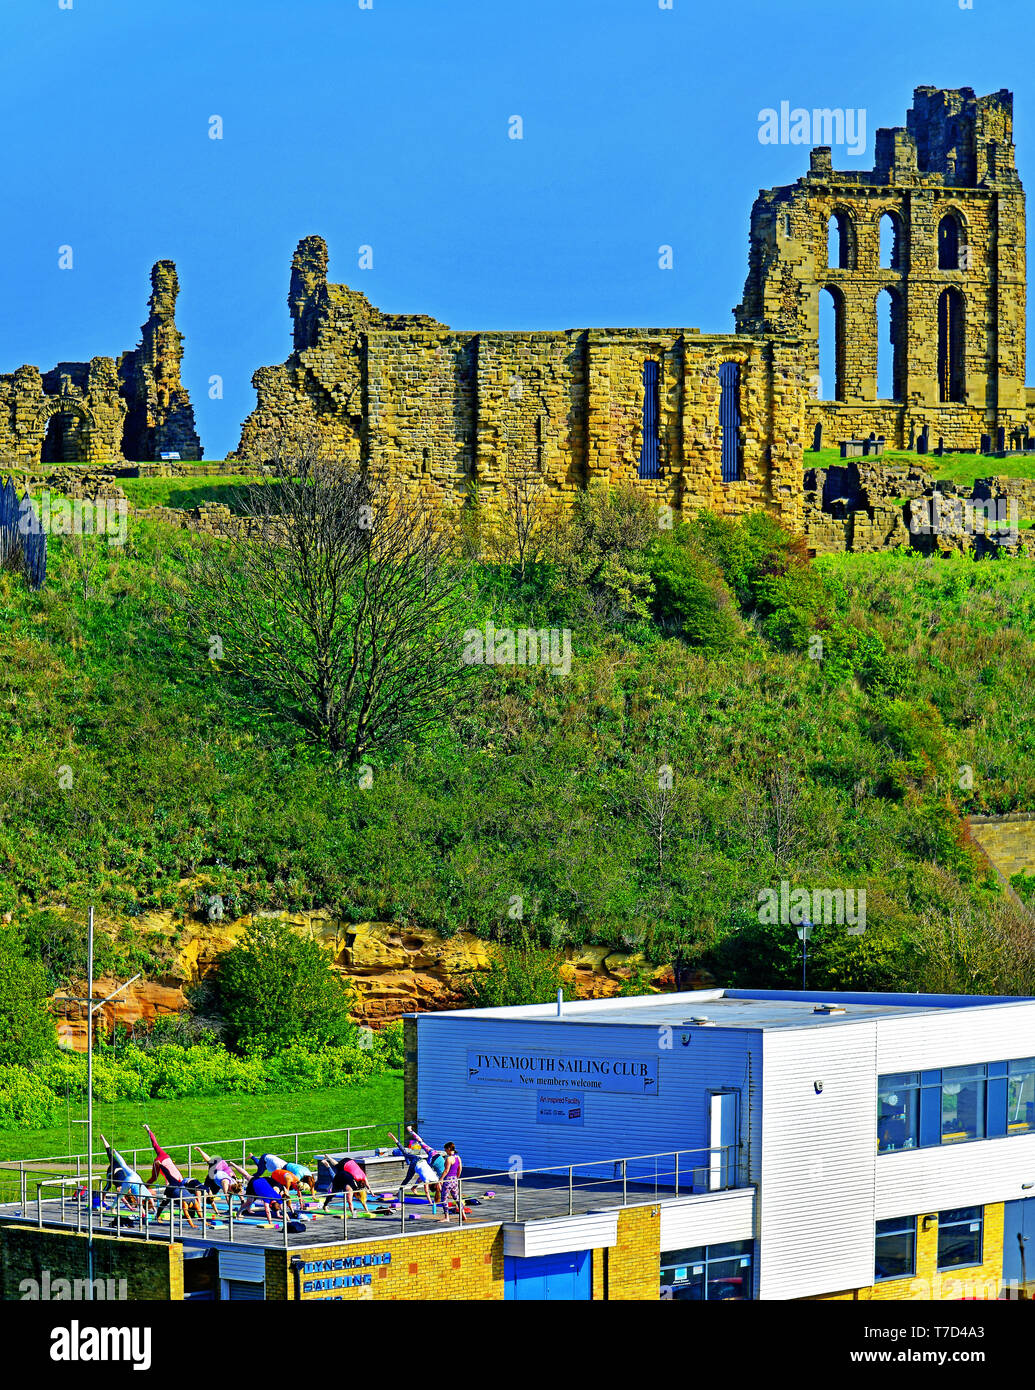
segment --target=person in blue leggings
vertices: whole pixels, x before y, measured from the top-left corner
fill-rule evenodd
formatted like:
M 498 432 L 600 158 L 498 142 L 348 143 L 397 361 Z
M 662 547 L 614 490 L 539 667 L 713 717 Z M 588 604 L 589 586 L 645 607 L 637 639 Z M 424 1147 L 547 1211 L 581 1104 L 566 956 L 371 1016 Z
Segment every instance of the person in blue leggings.
M 246 1194 L 238 1214 L 240 1218 L 249 1215 L 255 1202 L 262 1202 L 266 1220 L 271 1221 L 279 1217 L 281 1206 L 285 1198 L 284 1189 L 278 1184 L 270 1181 L 265 1177 L 258 1175 L 248 1181 Z

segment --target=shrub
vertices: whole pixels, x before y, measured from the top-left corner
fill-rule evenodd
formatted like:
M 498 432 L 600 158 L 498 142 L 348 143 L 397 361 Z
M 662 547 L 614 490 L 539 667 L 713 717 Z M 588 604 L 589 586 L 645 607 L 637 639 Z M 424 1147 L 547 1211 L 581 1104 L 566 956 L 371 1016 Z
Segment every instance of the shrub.
M 0 1075 L 0 1128 L 44 1128 L 54 1123 L 58 1114 L 59 1102 L 58 1096 L 33 1072 L 23 1066 L 9 1066 Z
M 663 628 L 678 633 L 691 645 L 715 653 L 725 652 L 736 646 L 743 638 L 743 625 L 718 565 L 695 546 L 685 542 L 685 528 L 681 528 L 681 535 L 656 543 L 650 555 L 650 568 L 654 586 L 653 614 Z
M 516 942 L 498 946 L 496 959 L 488 971 L 471 974 L 463 985 L 463 994 L 470 1005 L 481 1008 L 492 1008 L 549 1002 L 565 982 L 560 971 L 565 959 L 562 952 L 542 947 L 527 933 L 523 933 Z
M 354 1040 L 355 1029 L 348 1014 L 352 996 L 345 982 L 332 969 L 329 953 L 313 940 L 299 936 L 279 922 L 262 922 L 249 928 L 243 940 L 222 955 L 216 985 L 219 1008 L 228 1028 L 231 1044 L 242 1051 L 268 1055 L 297 1042 L 315 1046 L 339 1046 Z
M 49 1014 L 46 972 L 42 964 L 25 957 L 23 943 L 13 931 L 5 928 L 0 935 L 0 1065 L 17 1065 L 50 1052 L 53 1047 L 53 1025 Z

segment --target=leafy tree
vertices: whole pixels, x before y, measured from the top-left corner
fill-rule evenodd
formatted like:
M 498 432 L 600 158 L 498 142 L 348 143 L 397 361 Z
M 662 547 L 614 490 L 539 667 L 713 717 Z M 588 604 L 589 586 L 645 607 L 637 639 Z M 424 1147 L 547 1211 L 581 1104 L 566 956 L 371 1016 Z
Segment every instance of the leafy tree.
M 332 968 L 329 953 L 313 940 L 298 935 L 282 923 L 262 921 L 249 928 L 243 939 L 221 956 L 216 977 L 217 998 L 231 1044 L 239 1050 L 269 1055 L 295 1042 L 312 1047 L 345 1045 L 354 1039 L 356 1030 L 348 1014 L 353 1000 L 347 984 Z
M 32 1059 L 43 1057 L 53 1050 L 55 1042 L 54 1027 L 49 1013 L 46 972 L 42 964 L 27 957 L 23 943 L 15 932 L 6 927 L 0 934 L 0 1066 L 24 1064 Z

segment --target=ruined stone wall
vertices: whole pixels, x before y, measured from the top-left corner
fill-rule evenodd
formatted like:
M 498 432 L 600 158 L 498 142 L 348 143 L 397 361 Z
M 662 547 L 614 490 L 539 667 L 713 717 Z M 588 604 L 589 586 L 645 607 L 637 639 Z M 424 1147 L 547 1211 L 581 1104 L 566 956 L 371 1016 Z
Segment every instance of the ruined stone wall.
M 123 354 L 119 361 L 119 371 L 128 408 L 123 447 L 125 457 L 135 460 L 157 459 L 164 452 L 178 452 L 183 460 L 200 460 L 203 453 L 195 426 L 193 408 L 181 378 L 183 336 L 175 325 L 175 308 L 179 286 L 175 265 L 170 259 L 156 262 L 151 272 L 152 295 L 149 301 L 149 316 L 141 331 L 141 342 L 135 350 Z
M 0 377 L 0 462 L 25 464 L 117 462 L 157 458 L 162 451 L 179 451 L 184 459 L 199 460 L 202 455 L 189 396 L 181 380 L 182 336 L 176 329 L 174 313 L 178 282 L 173 261 L 159 261 L 153 268 L 149 319 L 142 329 L 142 345 L 117 359 L 100 355 L 87 362 L 62 362 L 44 374 L 29 364 Z
M 1025 393 L 1025 210 L 1023 190 L 1014 165 L 1011 93 L 1004 91 L 978 98 L 969 87 L 957 91 L 917 87 L 905 129 L 878 130 L 873 171 L 833 171 L 829 147 L 813 149 L 810 172 L 795 184 L 761 192 L 752 210 L 749 267 L 743 302 L 734 310 L 738 332 L 798 334 L 805 340 L 804 366 L 812 387 L 806 415 L 810 431 L 821 424 L 826 444 L 875 432 L 886 436 L 889 447 L 911 448 L 926 425 L 932 448 L 941 439 L 948 448 L 977 448 L 982 433 L 1025 431 L 1028 415 Z M 964 399 L 943 402 L 939 368 L 939 296 L 952 285 L 964 299 Z M 891 354 L 891 341 L 878 343 L 876 299 L 887 288 L 899 303 L 899 319 L 892 332 L 898 342 L 899 378 L 894 400 L 877 399 L 878 350 Z M 843 305 L 837 381 L 831 380 L 833 365 L 824 364 L 827 380 L 819 376 L 819 311 L 821 292 L 830 289 Z M 939 223 L 951 213 L 959 227 L 958 268 L 939 268 Z M 879 227 L 884 213 L 898 220 L 898 255 L 894 265 L 881 265 Z M 828 263 L 828 224 L 839 215 L 846 222 L 845 266 Z
M 459 333 L 427 317 L 383 314 L 353 289 L 326 283 L 326 247 L 319 237 L 300 241 L 292 266 L 289 301 L 296 347 L 284 365 L 260 368 L 253 377 L 258 406 L 245 422 L 237 457 L 261 456 L 263 434 L 314 428 L 337 454 L 450 505 L 460 504 L 476 489 L 485 501 L 499 495 L 508 477 L 529 472 L 545 481 L 549 499 L 564 505 L 589 483 L 629 484 L 673 509 L 709 507 L 733 516 L 759 507 L 778 512 L 791 527 L 800 524 L 805 395 L 799 343 L 791 337 L 699 334 L 695 329 L 632 329 Z M 740 472 L 736 481 L 722 482 L 719 367 L 726 360 L 740 364 Z M 658 477 L 640 477 L 644 427 L 644 366 L 650 360 L 658 365 Z
M 972 485 L 935 480 L 932 471 L 918 465 L 888 465 L 851 460 L 843 464 L 806 470 L 803 503 L 803 531 L 809 549 L 815 554 L 874 551 L 906 547 L 925 553 L 971 552 L 975 555 L 1031 555 L 1035 549 L 1035 530 L 999 531 L 989 524 L 981 504 L 990 499 L 997 503 L 1004 523 L 1009 519 L 1011 499 L 1018 523 L 1035 516 L 1035 479 L 981 478 Z M 940 499 L 937 529 L 933 529 L 930 500 L 936 493 Z
M 13 463 L 43 463 L 96 462 L 121 459 L 121 437 L 126 414 L 115 362 L 109 357 L 95 357 L 88 363 L 62 363 L 43 376 L 36 367 L 27 365 L 0 377 L 0 460 Z

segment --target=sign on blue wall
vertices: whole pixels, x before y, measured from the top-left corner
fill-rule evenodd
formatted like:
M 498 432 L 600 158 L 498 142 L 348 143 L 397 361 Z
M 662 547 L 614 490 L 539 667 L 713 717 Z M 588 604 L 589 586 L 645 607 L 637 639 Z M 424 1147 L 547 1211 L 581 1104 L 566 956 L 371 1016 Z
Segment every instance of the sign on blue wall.
M 540 1090 L 537 1094 L 537 1123 L 576 1125 L 582 1126 L 584 1122 L 585 1101 L 583 1096 L 576 1092 L 551 1090 L 547 1091 Z
M 619 1055 L 557 1054 L 520 1052 L 485 1052 L 469 1049 L 467 1054 L 468 1083 L 474 1085 L 501 1085 L 537 1087 L 563 1086 L 585 1091 L 652 1095 L 658 1092 L 658 1059 Z

